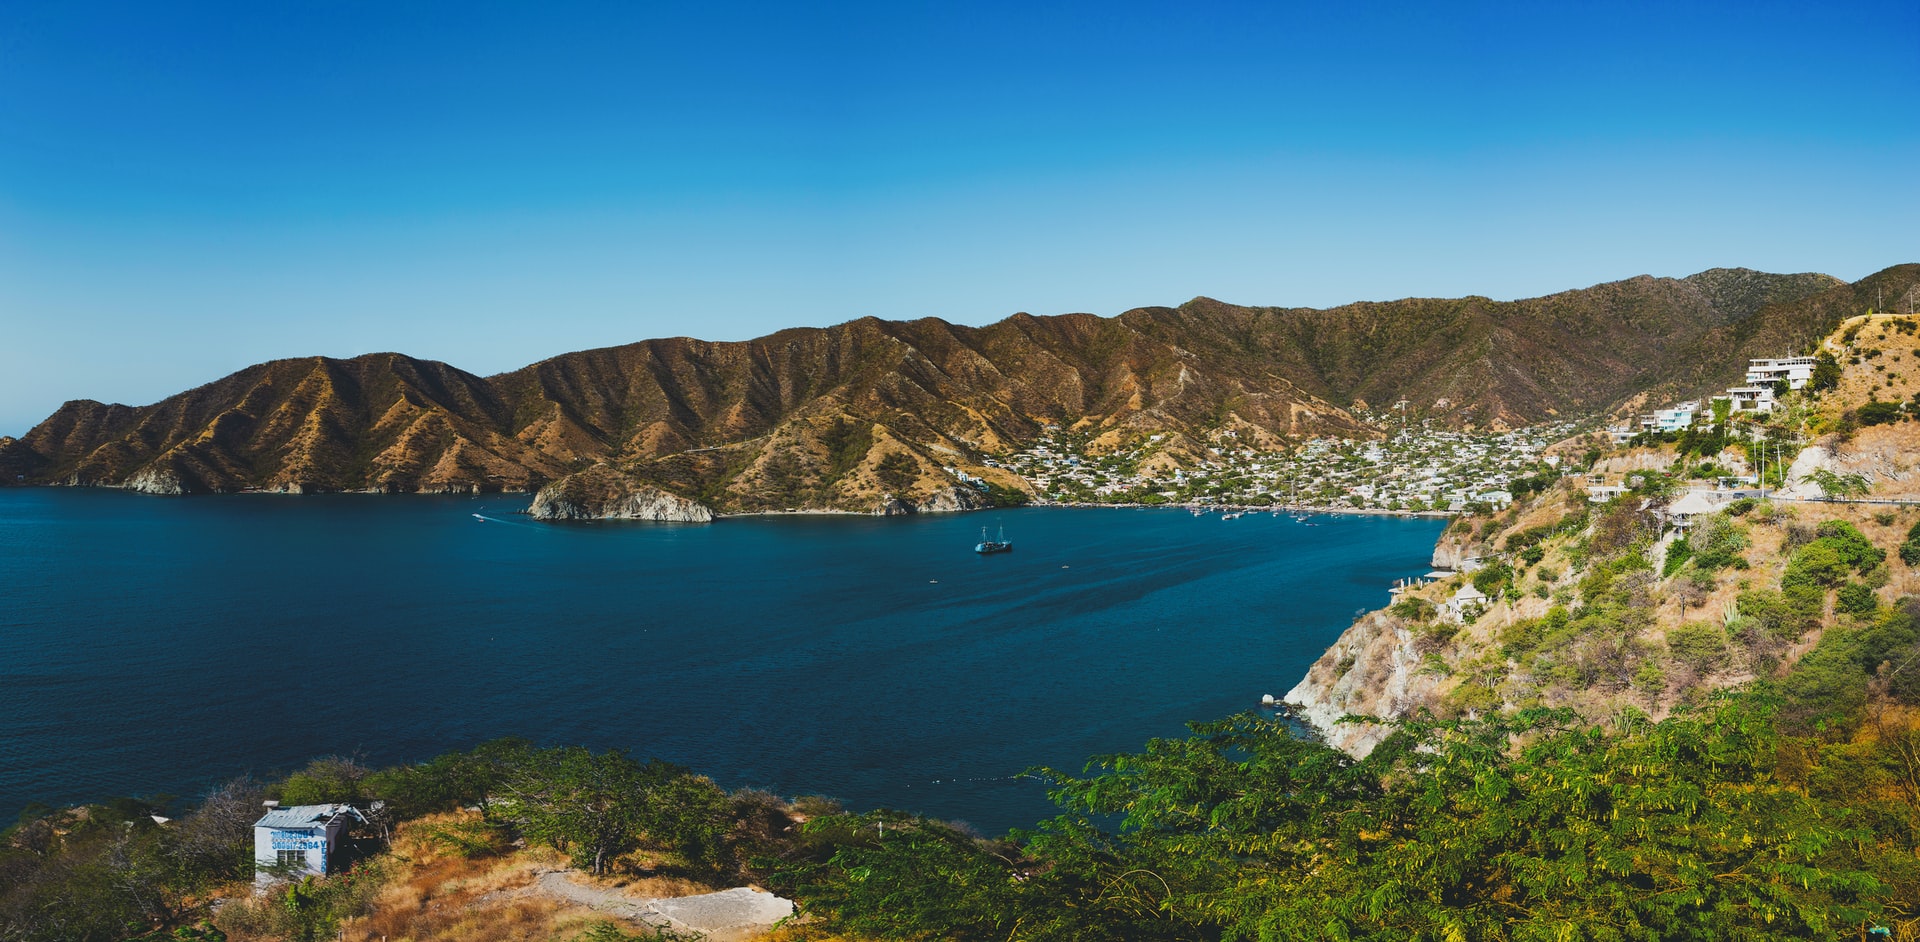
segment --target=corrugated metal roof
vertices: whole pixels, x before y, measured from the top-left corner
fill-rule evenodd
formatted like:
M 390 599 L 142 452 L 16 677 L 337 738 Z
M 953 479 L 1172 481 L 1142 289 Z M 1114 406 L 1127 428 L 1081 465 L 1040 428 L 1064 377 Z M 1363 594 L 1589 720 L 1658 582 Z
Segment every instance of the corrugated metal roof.
M 256 822 L 255 827 L 284 828 L 304 828 L 321 826 L 343 813 L 351 814 L 355 818 L 364 820 L 357 810 L 346 804 L 318 804 L 272 809 Z

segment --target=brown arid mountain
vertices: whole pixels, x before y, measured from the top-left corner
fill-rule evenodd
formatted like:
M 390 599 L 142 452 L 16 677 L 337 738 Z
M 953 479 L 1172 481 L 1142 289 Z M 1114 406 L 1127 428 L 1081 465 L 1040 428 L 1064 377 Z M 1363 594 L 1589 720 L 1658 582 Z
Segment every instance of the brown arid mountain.
M 1017 315 L 985 327 L 865 318 L 826 328 L 799 328 L 740 343 L 672 338 L 567 354 L 489 378 L 393 353 L 266 362 L 146 407 L 72 401 L 18 440 L 0 439 L 0 479 L 9 483 L 117 486 L 158 493 L 348 490 L 409 492 L 528 491 L 555 484 L 543 505 L 553 516 L 660 516 L 808 508 L 890 512 L 966 508 L 1017 497 L 1025 482 L 982 462 L 1035 439 L 1049 424 L 1089 433 L 1095 450 L 1162 433 L 1175 457 L 1203 456 L 1211 434 L 1232 427 L 1241 441 L 1277 449 L 1307 437 L 1378 435 L 1353 411 L 1408 400 L 1413 411 L 1462 427 L 1494 428 L 1608 412 L 1649 389 L 1704 387 L 1738 377 L 1737 355 L 1770 353 L 1823 333 L 1855 308 L 1860 292 L 1914 281 L 1920 266 L 1903 266 L 1850 286 L 1827 276 L 1715 270 L 1683 279 L 1641 277 L 1524 301 L 1410 299 L 1321 309 L 1248 308 L 1201 298 L 1175 308 L 1139 308 L 1114 317 Z M 985 480 L 987 488 L 961 486 L 956 471 Z

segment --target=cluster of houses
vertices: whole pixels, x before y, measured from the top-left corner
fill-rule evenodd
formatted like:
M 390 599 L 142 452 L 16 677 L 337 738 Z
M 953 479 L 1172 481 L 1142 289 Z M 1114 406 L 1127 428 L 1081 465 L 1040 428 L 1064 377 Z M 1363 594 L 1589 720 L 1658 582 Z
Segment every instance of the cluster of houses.
M 1812 356 L 1750 359 L 1743 385 L 1728 388 L 1723 396 L 1713 397 L 1708 403 L 1726 402 L 1729 415 L 1770 413 L 1776 406 L 1783 383 L 1787 390 L 1800 390 L 1811 380 L 1817 360 Z M 1701 401 L 1694 400 L 1639 415 L 1637 423 L 1607 428 L 1608 436 L 1617 444 L 1623 443 L 1644 432 L 1677 432 L 1690 428 L 1703 410 Z
M 1423 420 L 1380 442 L 1327 438 L 1309 440 L 1291 452 L 1265 452 L 1246 445 L 1230 429 L 1220 431 L 1207 456 L 1185 467 L 1152 458 L 1164 436 L 1158 434 L 1099 457 L 1082 454 L 1082 444 L 1050 427 L 1048 437 L 1019 452 L 983 463 L 1021 474 L 1042 500 L 1163 501 L 1202 504 L 1267 503 L 1337 509 L 1458 510 L 1479 502 L 1502 507 L 1514 499 L 1509 484 L 1518 478 L 1556 474 L 1559 457 L 1542 454 L 1548 444 L 1572 432 L 1571 424 L 1562 423 L 1519 429 L 1490 436 L 1450 431 Z

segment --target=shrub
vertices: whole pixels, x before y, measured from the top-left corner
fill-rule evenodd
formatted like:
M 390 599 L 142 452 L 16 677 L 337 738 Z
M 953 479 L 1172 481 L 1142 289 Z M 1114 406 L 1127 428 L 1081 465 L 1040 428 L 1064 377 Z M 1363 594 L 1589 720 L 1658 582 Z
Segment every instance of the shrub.
M 1503 562 L 1495 562 L 1475 572 L 1472 577 L 1474 587 L 1491 598 L 1496 597 L 1513 575 L 1512 567 Z
M 1723 663 L 1726 651 L 1726 635 L 1720 627 L 1706 622 L 1686 622 L 1667 630 L 1666 639 L 1669 650 L 1674 660 L 1701 674 L 1711 673 Z
M 1693 555 L 1692 546 L 1687 538 L 1681 537 L 1669 545 L 1665 562 L 1662 568 L 1662 577 L 1670 577 L 1689 561 Z
M 1867 426 L 1900 422 L 1904 417 L 1900 402 L 1871 401 L 1858 407 L 1855 412 L 1860 425 Z
M 1839 585 L 1852 569 L 1832 546 L 1817 542 L 1798 550 L 1790 560 L 1783 575 L 1781 583 L 1783 588 L 1807 586 L 1832 587 Z
M 1837 594 L 1836 607 L 1842 611 L 1856 615 L 1872 615 L 1878 608 L 1878 600 L 1872 589 L 1865 585 L 1854 581 L 1841 586 Z
M 1885 552 L 1872 544 L 1860 531 L 1851 524 L 1841 520 L 1829 520 L 1821 524 L 1816 530 L 1817 540 L 1829 540 L 1850 566 L 1862 572 L 1885 560 Z
M 1819 593 L 1786 592 L 1767 590 L 1750 590 L 1739 594 L 1736 599 L 1736 609 L 1749 639 L 1762 636 L 1780 639 L 1797 638 L 1816 624 L 1820 600 Z

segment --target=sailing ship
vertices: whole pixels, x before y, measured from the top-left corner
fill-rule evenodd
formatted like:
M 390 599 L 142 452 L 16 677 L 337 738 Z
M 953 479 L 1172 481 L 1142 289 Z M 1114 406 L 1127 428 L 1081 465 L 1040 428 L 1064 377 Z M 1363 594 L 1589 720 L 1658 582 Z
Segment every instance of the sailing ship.
M 974 547 L 977 554 L 988 554 L 1011 551 L 1013 544 L 1005 539 L 1004 532 L 1004 527 L 1001 528 L 998 540 L 988 540 L 986 528 L 982 526 L 981 541 Z

